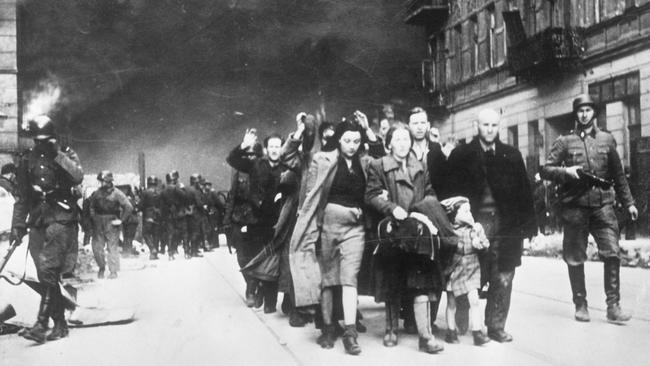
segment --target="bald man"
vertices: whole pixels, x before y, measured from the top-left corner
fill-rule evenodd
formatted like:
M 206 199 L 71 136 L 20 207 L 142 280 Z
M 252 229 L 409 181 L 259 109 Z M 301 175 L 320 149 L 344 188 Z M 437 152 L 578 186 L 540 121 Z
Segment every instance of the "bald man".
M 504 330 L 509 310 L 515 268 L 521 265 L 523 239 L 537 234 L 537 228 L 531 187 L 521 153 L 515 148 L 499 141 L 499 132 L 501 117 L 495 110 L 486 109 L 479 112 L 475 126 L 478 134 L 469 144 L 457 146 L 449 156 L 448 164 L 451 194 L 469 197 L 473 216 L 484 226 L 491 245 L 481 260 L 482 283 L 489 283 L 485 319 L 489 337 L 499 342 L 511 342 L 513 337 Z

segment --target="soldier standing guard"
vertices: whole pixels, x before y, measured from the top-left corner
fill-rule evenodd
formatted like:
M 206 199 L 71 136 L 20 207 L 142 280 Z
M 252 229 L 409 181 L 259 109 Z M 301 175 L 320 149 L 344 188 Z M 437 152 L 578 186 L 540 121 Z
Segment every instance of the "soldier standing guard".
M 90 198 L 90 213 L 93 224 L 93 230 L 92 247 L 95 259 L 99 267 L 98 278 L 104 278 L 106 262 L 104 251 L 105 246 L 108 252 L 108 265 L 110 273 L 108 279 L 113 279 L 117 277 L 117 273 L 120 268 L 119 247 L 119 237 L 123 223 L 133 211 L 133 207 L 124 193 L 113 186 L 113 174 L 109 171 L 102 171 L 97 175 L 97 180 L 101 182 L 101 186 L 98 190 L 94 192 Z
M 83 179 L 83 171 L 77 155 L 71 148 L 58 145 L 53 123 L 49 117 L 41 114 L 29 122 L 29 131 L 34 140 L 35 146 L 21 157 L 17 171 L 17 192 L 14 208 L 10 241 L 20 242 L 29 229 L 29 249 L 37 269 L 37 276 L 41 286 L 35 287 L 41 296 L 36 325 L 21 334 L 24 338 L 42 343 L 48 340 L 54 340 L 68 336 L 67 324 L 64 316 L 65 302 L 59 287 L 60 276 L 71 274 L 76 263 L 78 246 L 76 235 L 79 214 L 73 187 L 81 183 Z M 47 334 L 50 316 L 54 321 L 54 328 Z
M 620 263 L 619 230 L 614 207 L 616 194 L 629 213 L 632 220 L 636 220 L 638 213 L 634 203 L 616 147 L 616 141 L 610 133 L 599 129 L 596 123 L 595 102 L 587 95 L 582 95 L 573 100 L 573 113 L 576 121 L 574 130 L 567 135 L 559 137 L 554 143 L 542 172 L 542 178 L 552 180 L 562 185 L 558 193 L 562 206 L 561 216 L 564 226 L 563 249 L 563 257 L 568 266 L 569 276 L 575 308 L 575 320 L 585 322 L 590 321 L 586 297 L 584 263 L 587 258 L 588 235 L 592 234 L 598 247 L 599 255 L 604 263 L 604 283 L 607 307 L 607 319 L 614 322 L 629 321 L 631 316 L 621 310 L 619 303 L 620 297 Z

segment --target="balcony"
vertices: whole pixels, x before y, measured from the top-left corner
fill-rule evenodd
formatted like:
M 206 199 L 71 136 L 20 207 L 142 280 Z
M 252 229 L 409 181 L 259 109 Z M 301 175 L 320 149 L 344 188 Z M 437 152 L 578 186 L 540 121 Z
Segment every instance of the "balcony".
M 561 76 L 565 73 L 581 69 L 586 44 L 584 38 L 582 28 L 549 28 L 543 31 L 527 38 L 508 48 L 508 63 L 515 76 L 530 80 Z
M 406 12 L 405 23 L 412 25 L 427 26 L 435 26 L 437 25 L 442 26 L 449 14 L 449 0 L 411 0 L 406 7 Z

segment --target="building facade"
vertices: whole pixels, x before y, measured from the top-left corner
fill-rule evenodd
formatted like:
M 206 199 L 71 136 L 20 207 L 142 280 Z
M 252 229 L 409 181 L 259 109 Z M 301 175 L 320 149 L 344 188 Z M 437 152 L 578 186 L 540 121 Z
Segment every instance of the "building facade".
M 18 149 L 19 143 L 18 131 L 19 127 L 18 88 L 17 69 L 17 34 L 16 11 L 16 0 L 0 1 L 0 166 L 13 160 L 13 156 Z
M 640 210 L 645 213 L 639 226 L 647 234 L 649 224 L 647 211 L 650 188 L 650 0 L 415 0 L 407 3 L 405 23 L 424 27 L 429 57 L 422 62 L 422 85 L 429 99 L 428 108 L 443 137 L 452 135 L 468 142 L 475 134 L 474 121 L 479 110 L 488 107 L 497 109 L 503 116 L 501 139 L 518 148 L 524 156 L 531 177 L 543 163 L 554 140 L 574 127 L 571 111 L 573 97 L 583 93 L 590 93 L 599 103 L 598 125 L 612 133 L 618 143 L 618 152 L 631 175 L 630 183 Z

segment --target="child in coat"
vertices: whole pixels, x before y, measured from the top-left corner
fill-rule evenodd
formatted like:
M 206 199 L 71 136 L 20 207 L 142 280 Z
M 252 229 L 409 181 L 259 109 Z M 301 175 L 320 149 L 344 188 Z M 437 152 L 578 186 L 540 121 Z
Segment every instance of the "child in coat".
M 470 307 L 470 319 L 472 332 L 475 345 L 479 346 L 489 342 L 489 337 L 481 331 L 483 323 L 479 301 L 480 273 L 479 252 L 489 247 L 489 242 L 480 223 L 475 223 L 468 198 L 458 196 L 443 200 L 441 203 L 446 210 L 456 233 L 460 238 L 457 249 L 452 262 L 451 274 L 447 284 L 447 305 L 446 316 L 448 328 L 445 340 L 449 343 L 459 343 L 455 320 L 456 308 L 456 297 L 467 294 Z

